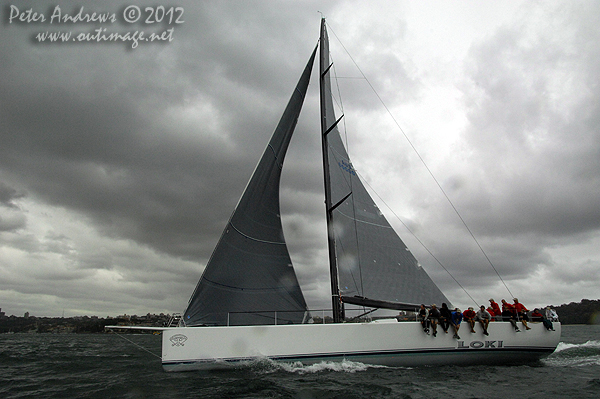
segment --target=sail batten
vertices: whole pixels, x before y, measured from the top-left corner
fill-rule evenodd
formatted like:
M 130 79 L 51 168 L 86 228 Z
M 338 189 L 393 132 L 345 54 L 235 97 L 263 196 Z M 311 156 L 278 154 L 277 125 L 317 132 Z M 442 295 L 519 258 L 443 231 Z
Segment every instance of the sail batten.
M 336 127 L 343 118 L 345 116 L 343 115 L 336 120 L 333 125 L 329 127 L 324 133 L 324 135 L 326 135 Z
M 265 243 L 279 245 L 286 245 L 286 241 L 270 241 L 251 236 L 244 233 L 237 228 L 232 224 L 230 222 L 230 226 L 234 229 L 240 234 L 249 239 L 252 240 Z

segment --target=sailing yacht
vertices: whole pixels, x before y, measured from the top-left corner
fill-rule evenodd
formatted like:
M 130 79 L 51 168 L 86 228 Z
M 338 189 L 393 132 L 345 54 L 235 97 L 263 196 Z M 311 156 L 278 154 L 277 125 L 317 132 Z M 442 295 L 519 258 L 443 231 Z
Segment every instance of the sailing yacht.
M 425 334 L 419 322 L 392 319 L 360 322 L 346 322 L 346 305 L 357 305 L 365 308 L 415 311 L 421 303 L 451 304 L 423 269 L 380 211 L 360 180 L 350 160 L 337 127 L 343 116 L 336 117 L 332 101 L 328 37 L 325 19 L 321 21 L 319 65 L 321 129 L 333 323 L 314 323 L 296 276 L 284 238 L 280 215 L 279 186 L 284 159 L 305 98 L 317 50 L 313 51 L 284 112 L 200 279 L 178 326 L 148 329 L 162 330 L 162 365 L 168 371 L 223 368 L 263 358 L 279 361 L 310 363 L 347 360 L 387 366 L 410 366 L 452 364 L 498 364 L 533 361 L 554 351 L 560 339 L 560 323 L 555 323 L 555 331 L 547 331 L 542 324 L 531 323 L 531 330 L 516 333 L 510 323 L 492 322 L 485 336 L 482 331 L 464 333 L 461 340 L 443 332 L 436 337 Z

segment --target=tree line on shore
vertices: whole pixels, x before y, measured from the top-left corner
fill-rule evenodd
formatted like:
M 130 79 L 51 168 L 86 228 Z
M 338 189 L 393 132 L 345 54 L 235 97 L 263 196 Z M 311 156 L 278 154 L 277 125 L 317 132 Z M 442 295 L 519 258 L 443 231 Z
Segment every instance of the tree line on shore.
M 596 300 L 582 299 L 580 303 L 573 302 L 554 307 L 554 308 L 557 313 L 562 324 L 600 324 L 600 299 Z
M 121 324 L 160 327 L 167 325 L 172 315 L 162 313 L 158 315 L 150 314 L 143 316 L 131 316 L 125 315 L 114 317 L 100 318 L 96 316 L 64 317 L 53 318 L 29 316 L 25 317 L 9 316 L 1 316 L 0 321 L 0 333 L 104 333 L 106 325 L 116 325 Z M 556 311 L 562 324 L 600 324 L 600 299 L 596 300 L 583 299 L 580 303 L 573 302 L 553 307 Z
M 125 315 L 113 317 L 100 318 L 96 316 L 60 317 L 51 318 L 30 316 L 22 317 L 12 316 L 0 318 L 0 333 L 104 333 L 106 325 L 130 325 L 149 326 L 156 327 L 163 326 L 170 320 L 171 316 L 160 313 L 159 315 L 149 314 L 142 316 L 133 316 Z

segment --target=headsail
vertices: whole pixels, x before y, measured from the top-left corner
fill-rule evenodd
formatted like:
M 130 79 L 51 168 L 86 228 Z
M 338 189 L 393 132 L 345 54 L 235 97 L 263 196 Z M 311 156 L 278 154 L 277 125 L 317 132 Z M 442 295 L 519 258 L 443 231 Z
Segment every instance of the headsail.
M 330 259 L 333 265 L 331 279 L 338 278 L 339 293 L 334 293 L 334 309 L 337 296 L 341 297 L 344 302 L 367 306 L 397 309 L 410 308 L 415 304 L 450 303 L 423 269 L 380 211 L 360 180 L 345 149 L 338 130 L 331 92 L 331 86 L 328 36 L 323 18 L 321 32 L 321 93 L 324 143 L 325 177 L 330 245 L 334 246 L 333 260 L 330 252 Z
M 185 325 L 244 325 L 267 324 L 280 323 L 302 323 L 308 316 L 307 306 L 296 277 L 284 238 L 280 215 L 279 192 L 280 177 L 284 158 L 305 97 L 316 52 L 315 48 L 282 117 L 216 247 L 192 296 L 184 316 Z

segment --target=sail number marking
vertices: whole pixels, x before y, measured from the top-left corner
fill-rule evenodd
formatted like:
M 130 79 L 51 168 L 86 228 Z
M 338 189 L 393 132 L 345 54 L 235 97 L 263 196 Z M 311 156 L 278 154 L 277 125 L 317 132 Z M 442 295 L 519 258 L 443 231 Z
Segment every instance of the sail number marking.
M 337 164 L 339 165 L 341 169 L 355 176 L 356 176 L 356 173 L 352 165 L 349 163 L 343 160 L 342 160 Z

